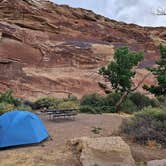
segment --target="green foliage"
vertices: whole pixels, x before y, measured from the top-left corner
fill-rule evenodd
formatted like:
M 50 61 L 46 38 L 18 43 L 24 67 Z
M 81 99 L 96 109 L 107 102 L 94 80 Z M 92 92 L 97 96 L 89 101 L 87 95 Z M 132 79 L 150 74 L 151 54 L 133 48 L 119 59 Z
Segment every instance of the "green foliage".
M 31 107 L 23 104 L 19 106 L 14 108 L 16 110 L 26 111 L 31 112 L 33 111 Z
M 43 97 L 45 98 L 41 98 L 34 102 L 34 104 L 33 104 L 35 109 L 48 108 L 57 108 L 59 103 L 60 103 L 60 99 L 59 99 L 52 97 Z
M 81 113 L 85 113 L 96 114 L 101 112 L 97 111 L 100 109 L 95 110 L 97 109 L 92 106 L 87 105 L 83 105 L 81 106 L 80 107 L 80 111 Z
M 131 114 L 138 111 L 138 109 L 136 105 L 129 99 L 127 99 L 123 104 L 121 109 L 121 113 L 122 112 L 126 113 Z
M 103 97 L 98 94 L 94 94 L 96 93 L 92 94 L 91 94 L 83 96 L 83 97 L 80 102 L 80 105 L 87 105 L 95 107 L 98 107 L 104 104 L 104 102 Z
M 119 100 L 121 96 L 121 95 L 122 94 L 118 93 L 112 92 L 114 93 L 107 94 L 105 97 L 105 105 L 108 106 L 115 106 L 116 104 Z
M 45 98 L 41 98 L 34 102 L 33 107 L 35 109 L 47 108 L 51 108 L 55 109 L 59 108 L 63 109 L 61 108 L 78 108 L 79 104 L 79 102 L 77 98 L 76 97 L 72 97 L 68 98 L 60 99 L 53 97 L 43 97 Z
M 123 127 L 123 131 L 136 141 L 140 143 L 146 144 L 148 141 L 152 141 L 154 140 L 158 143 L 163 144 L 165 147 L 166 143 L 166 109 L 164 108 L 147 108 L 142 111 L 137 113 L 135 113 L 134 117 L 133 117 L 127 121 L 125 121 Z
M 24 104 L 17 106 L 17 107 L 11 104 L 7 103 L 0 103 L 0 115 L 7 112 L 15 110 L 27 111 L 32 112 L 32 108 L 30 106 L 22 105 Z
M 163 109 L 159 108 L 147 108 L 142 111 L 137 113 L 135 113 L 135 117 L 140 118 L 145 118 L 145 117 L 157 120 L 158 121 L 162 121 L 162 122 L 166 121 L 166 108 L 161 108 Z
M 132 93 L 129 95 L 129 99 L 137 106 L 138 110 L 140 110 L 144 108 L 144 107 L 151 106 L 151 102 L 152 102 L 150 98 L 138 92 L 134 92 L 136 93 Z
M 14 105 L 6 103 L 3 102 L 3 104 L 1 101 L 0 106 L 0 115 L 4 113 L 8 112 L 14 109 Z
M 116 92 L 121 92 L 130 91 L 132 86 L 132 81 L 131 79 L 135 76 L 135 72 L 132 70 L 134 66 L 137 66 L 139 62 L 143 59 L 143 53 L 139 52 L 131 52 L 127 47 L 124 47 L 116 49 L 114 57 L 114 61 L 107 65 L 109 66 L 105 67 L 104 67 L 100 69 L 99 73 L 108 79 L 112 85 L 113 89 L 115 89 Z
M 78 98 L 74 96 L 71 96 L 67 98 L 62 99 L 65 101 L 73 101 L 78 102 Z
M 71 101 L 73 100 L 69 101 L 62 101 L 58 104 L 58 108 L 62 109 L 65 108 L 63 109 L 68 108 L 78 108 L 79 107 L 79 103 L 76 101 Z
M 21 104 L 21 100 L 14 97 L 13 98 L 12 91 L 13 90 L 8 90 L 5 92 L 0 94 L 0 103 L 5 103 L 12 104 L 16 106 L 20 105 Z
M 101 96 L 98 94 L 92 94 L 83 96 L 80 103 L 80 112 L 85 113 L 90 113 L 94 114 L 101 113 L 114 113 L 116 112 L 115 107 L 117 102 L 120 98 L 121 95 L 122 94 L 113 92 L 105 96 Z M 156 99 L 151 99 L 144 95 L 139 93 L 140 92 L 136 92 L 129 95 L 122 105 L 121 112 L 130 113 L 130 114 L 141 110 L 145 107 L 151 106 L 154 107 L 159 106 L 159 104 Z
M 160 107 L 162 106 L 158 99 L 154 98 L 155 99 L 150 99 L 150 102 L 152 107 L 157 107 L 155 108 Z
M 163 96 L 158 96 L 157 98 L 159 102 L 161 107 L 166 107 L 166 96 L 162 95 Z
M 80 102 L 80 112 L 84 113 L 88 113 L 97 114 L 106 113 L 115 112 L 115 110 L 113 106 L 112 108 L 111 102 L 114 103 L 117 97 L 118 96 L 114 94 L 113 93 L 111 98 L 111 95 L 107 97 L 104 97 L 98 94 L 91 94 L 87 95 L 83 96 L 83 97 Z M 108 102 L 107 100 L 108 98 Z
M 153 68 L 147 69 L 152 72 L 158 81 L 158 85 L 156 86 L 153 85 L 149 87 L 148 85 L 144 85 L 144 89 L 148 90 L 148 91 L 157 96 L 166 95 L 166 47 L 161 45 L 160 46 L 160 60 L 155 63 L 159 66 Z
M 12 90 L 8 90 L 5 92 L 0 94 L 0 114 L 1 114 L 17 109 L 21 108 L 19 107 L 24 105 L 23 104 L 23 103 L 21 99 L 15 98 L 12 94 Z

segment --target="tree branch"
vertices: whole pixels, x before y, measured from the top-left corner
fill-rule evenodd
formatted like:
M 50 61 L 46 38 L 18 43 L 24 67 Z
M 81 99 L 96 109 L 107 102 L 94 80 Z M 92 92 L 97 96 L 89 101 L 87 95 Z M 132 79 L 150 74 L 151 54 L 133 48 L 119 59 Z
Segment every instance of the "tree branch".
M 135 88 L 131 89 L 131 91 L 133 91 L 137 90 L 142 83 L 147 79 L 145 78 L 148 78 L 151 73 L 150 71 L 149 73 L 144 76 L 143 78 L 138 84 Z

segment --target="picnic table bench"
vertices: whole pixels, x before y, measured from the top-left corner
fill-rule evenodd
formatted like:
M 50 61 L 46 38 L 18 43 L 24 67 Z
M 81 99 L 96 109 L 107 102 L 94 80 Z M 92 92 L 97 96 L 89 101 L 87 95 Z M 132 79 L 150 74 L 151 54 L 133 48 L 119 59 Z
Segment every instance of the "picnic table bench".
M 79 109 L 49 109 L 45 112 L 48 116 L 49 114 L 49 119 L 65 118 L 69 118 L 70 117 L 74 119 L 77 114 L 78 114 L 77 111 Z

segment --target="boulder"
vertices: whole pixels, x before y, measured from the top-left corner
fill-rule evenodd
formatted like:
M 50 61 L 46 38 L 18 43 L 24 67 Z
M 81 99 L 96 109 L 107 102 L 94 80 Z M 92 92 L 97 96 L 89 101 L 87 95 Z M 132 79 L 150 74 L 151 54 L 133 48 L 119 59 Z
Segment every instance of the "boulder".
M 68 144 L 71 148 L 73 152 L 74 155 L 76 155 L 80 162 L 83 166 L 135 166 L 135 162 L 132 156 L 129 146 L 123 141 L 121 137 L 108 137 L 94 138 L 90 138 L 84 137 L 82 138 L 74 139 L 69 141 Z
M 166 166 L 166 159 L 161 159 L 163 160 L 153 160 L 148 162 L 147 165 L 148 166 Z

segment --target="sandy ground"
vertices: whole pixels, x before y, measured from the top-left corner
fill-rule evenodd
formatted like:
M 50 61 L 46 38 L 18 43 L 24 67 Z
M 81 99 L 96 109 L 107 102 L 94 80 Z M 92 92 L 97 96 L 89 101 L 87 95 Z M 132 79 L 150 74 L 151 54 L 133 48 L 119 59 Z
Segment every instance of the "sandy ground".
M 0 151 L 0 166 L 46 166 L 44 165 L 51 166 L 81 166 L 77 159 L 73 157 L 73 156 L 66 146 L 66 141 L 73 138 L 78 137 L 86 136 L 91 137 L 108 136 L 112 135 L 117 134 L 122 123 L 123 117 L 115 114 L 92 115 L 86 114 L 79 114 L 75 120 L 67 119 L 69 120 L 56 120 L 52 121 L 47 117 L 42 115 L 41 118 L 48 130 L 51 137 L 52 138 L 38 145 L 7 149 L 7 150 Z M 152 149 L 138 145 L 133 144 L 127 141 L 130 145 L 134 158 L 138 161 L 143 160 L 141 161 L 145 162 L 152 159 L 163 159 L 166 154 L 166 150 Z M 100 134 L 96 135 L 91 131 L 93 127 L 98 127 L 102 128 Z
M 44 124 L 46 124 L 48 130 L 51 136 L 52 140 L 49 144 L 50 144 L 51 147 L 56 147 L 64 144 L 67 140 L 77 137 L 81 137 L 86 136 L 90 137 L 103 136 L 109 136 L 113 134 L 115 132 L 117 132 L 122 122 L 122 118 L 120 116 L 116 115 L 109 114 L 97 115 L 83 114 L 79 114 L 75 119 L 75 120 L 68 119 L 66 120 L 54 120 L 54 121 L 47 119 L 49 118 L 42 117 Z M 102 128 L 102 129 L 99 135 L 94 134 L 91 130 L 94 128 L 92 127 L 98 127 Z
M 69 119 L 65 120 L 51 120 L 45 115 L 40 116 L 42 120 L 46 126 L 51 137 L 52 138 L 44 142 L 39 145 L 23 147 L 19 148 L 12 148 L 4 151 L 0 151 L 0 166 L 46 166 L 44 165 L 51 166 L 80 166 L 79 162 L 73 157 L 70 151 L 66 150 L 66 141 L 73 138 L 77 137 L 88 136 L 94 137 L 99 136 L 109 136 L 115 132 L 117 132 L 122 122 L 121 116 L 108 114 L 102 115 L 79 114 L 74 120 Z M 96 135 L 91 131 L 93 127 L 98 127 L 102 128 L 100 135 Z

